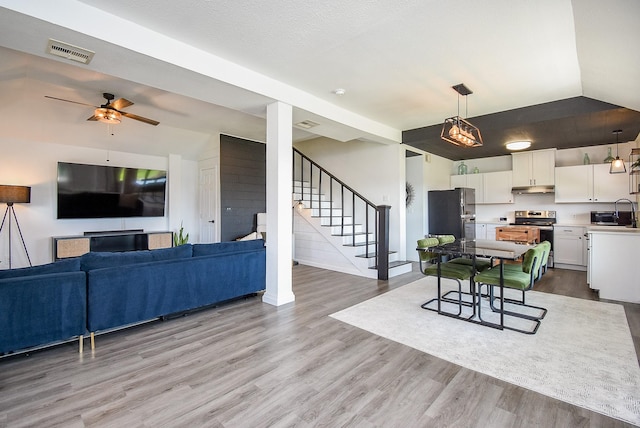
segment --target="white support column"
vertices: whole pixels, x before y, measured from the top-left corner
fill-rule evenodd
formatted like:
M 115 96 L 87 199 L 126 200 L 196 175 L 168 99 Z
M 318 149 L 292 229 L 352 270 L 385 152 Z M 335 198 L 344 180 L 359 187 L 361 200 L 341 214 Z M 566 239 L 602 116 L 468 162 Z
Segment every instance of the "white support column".
M 292 291 L 292 146 L 292 106 L 279 102 L 275 102 L 267 106 L 267 144 L 266 148 L 267 170 L 267 195 L 266 206 L 267 218 L 266 237 L 267 241 L 266 258 L 266 291 L 263 297 L 263 302 L 278 306 L 294 301 L 295 297 Z

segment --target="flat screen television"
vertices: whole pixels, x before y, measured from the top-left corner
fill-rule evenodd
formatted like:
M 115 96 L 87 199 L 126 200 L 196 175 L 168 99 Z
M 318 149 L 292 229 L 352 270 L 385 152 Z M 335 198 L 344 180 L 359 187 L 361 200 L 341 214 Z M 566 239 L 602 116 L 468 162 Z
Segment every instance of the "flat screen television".
M 57 219 L 66 219 L 132 217 L 159 217 L 164 216 L 167 172 L 160 170 L 93 165 L 59 162 L 57 173 Z

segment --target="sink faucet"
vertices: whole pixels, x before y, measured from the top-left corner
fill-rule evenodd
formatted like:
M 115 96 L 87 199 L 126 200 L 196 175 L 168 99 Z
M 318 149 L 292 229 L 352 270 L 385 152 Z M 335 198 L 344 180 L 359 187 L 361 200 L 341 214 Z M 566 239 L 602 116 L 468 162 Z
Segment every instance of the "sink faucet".
M 633 228 L 637 228 L 636 217 L 636 216 L 633 203 L 631 200 L 625 198 L 621 198 L 621 199 L 616 200 L 614 204 L 616 221 L 619 219 L 619 215 L 618 208 L 617 206 L 618 202 L 624 201 L 628 202 L 631 206 L 631 220 L 632 222 L 631 227 Z

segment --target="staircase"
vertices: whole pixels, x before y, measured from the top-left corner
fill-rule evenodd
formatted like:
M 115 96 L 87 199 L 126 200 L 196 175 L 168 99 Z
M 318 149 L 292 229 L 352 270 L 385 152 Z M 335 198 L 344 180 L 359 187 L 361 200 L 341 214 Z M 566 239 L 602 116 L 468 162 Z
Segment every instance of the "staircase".
M 388 206 L 376 206 L 294 148 L 293 202 L 294 214 L 294 257 L 299 263 L 371 278 L 384 279 L 412 271 L 412 266 L 410 262 L 399 260 L 396 252 L 389 250 Z

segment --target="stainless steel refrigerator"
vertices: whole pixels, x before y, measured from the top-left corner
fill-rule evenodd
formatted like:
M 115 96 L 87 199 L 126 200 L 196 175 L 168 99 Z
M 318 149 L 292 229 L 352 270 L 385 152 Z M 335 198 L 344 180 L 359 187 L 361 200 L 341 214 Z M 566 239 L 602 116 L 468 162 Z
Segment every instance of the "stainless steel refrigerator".
M 456 188 L 452 190 L 432 191 L 428 191 L 428 209 L 429 235 L 453 235 L 457 238 L 461 238 L 467 240 L 471 240 L 475 239 L 475 189 L 469 188 Z

